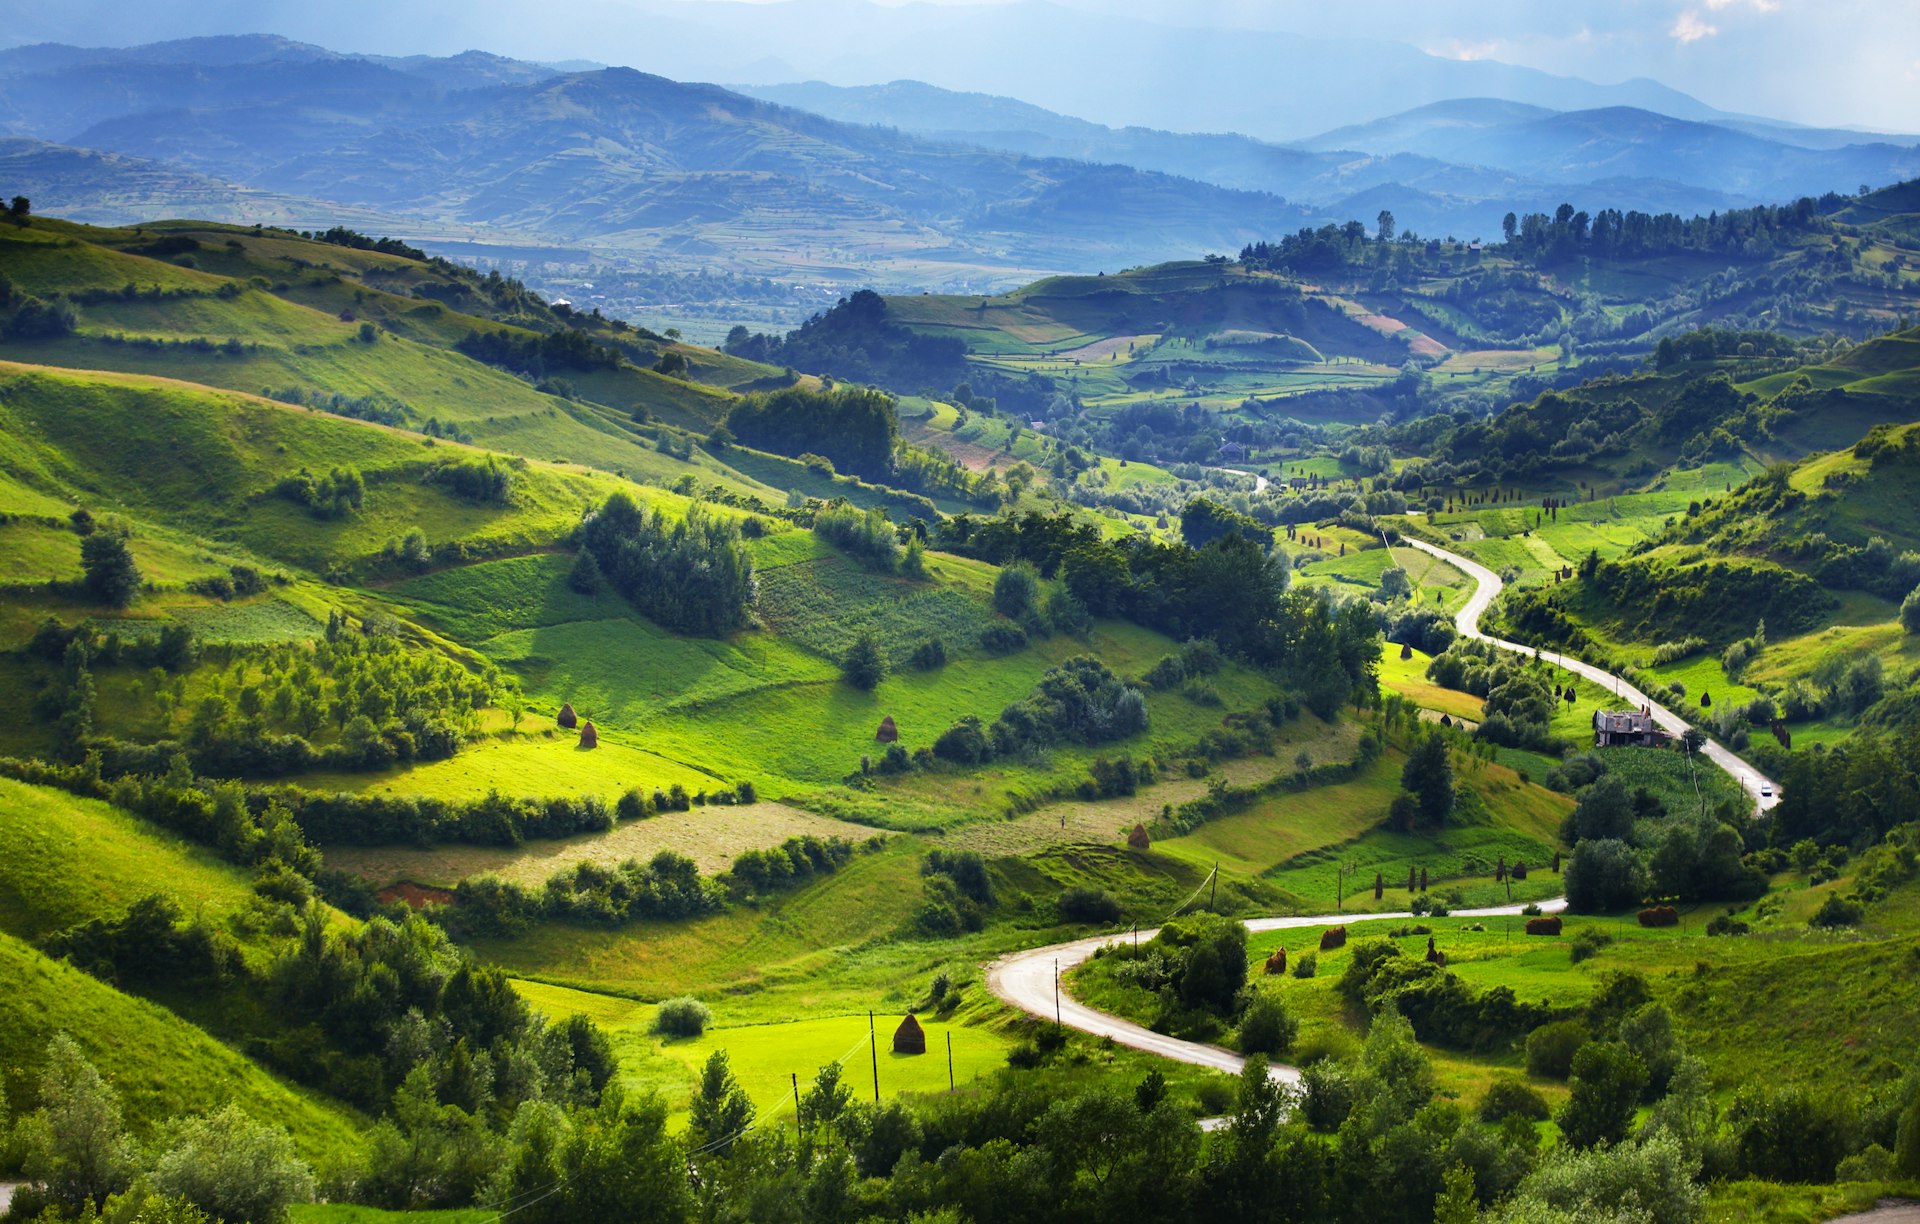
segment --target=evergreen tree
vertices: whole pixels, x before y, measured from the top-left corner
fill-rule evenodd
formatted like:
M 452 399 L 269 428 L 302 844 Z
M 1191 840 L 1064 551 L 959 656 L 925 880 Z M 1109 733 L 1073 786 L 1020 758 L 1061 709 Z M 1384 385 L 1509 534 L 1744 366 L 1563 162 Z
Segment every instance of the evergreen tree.
M 1411 753 L 1403 769 L 1402 786 L 1418 800 L 1423 819 L 1433 825 L 1444 825 L 1451 814 L 1455 800 L 1452 770 L 1446 738 L 1438 732 L 1430 732 Z
M 141 578 L 128 543 L 128 533 L 124 525 L 111 524 L 81 539 L 81 560 L 86 588 L 96 599 L 112 607 L 123 608 L 131 605 L 139 589 Z
M 843 678 L 856 688 L 867 692 L 876 687 L 886 675 L 886 665 L 877 640 L 871 632 L 862 632 L 853 642 L 843 659 Z
M 601 569 L 591 549 L 582 547 L 579 551 L 568 577 L 568 583 L 571 589 L 583 595 L 594 595 L 600 591 L 604 581 Z

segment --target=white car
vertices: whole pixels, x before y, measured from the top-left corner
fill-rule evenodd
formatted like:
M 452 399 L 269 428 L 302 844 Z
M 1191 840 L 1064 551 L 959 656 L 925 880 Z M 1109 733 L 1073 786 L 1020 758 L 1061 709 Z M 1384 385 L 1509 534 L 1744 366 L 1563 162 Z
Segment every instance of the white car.
M 1774 797 L 1774 792 L 1773 787 L 1769 784 L 1763 784 L 1760 789 L 1760 794 L 1762 799 L 1770 799 Z

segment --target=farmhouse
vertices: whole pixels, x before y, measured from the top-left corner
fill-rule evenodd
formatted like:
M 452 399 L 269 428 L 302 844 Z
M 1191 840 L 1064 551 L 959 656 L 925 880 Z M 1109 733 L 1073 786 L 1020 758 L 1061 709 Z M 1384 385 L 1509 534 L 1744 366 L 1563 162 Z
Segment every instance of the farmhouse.
M 1594 713 L 1595 747 L 1632 746 L 1663 746 L 1668 737 L 1655 723 L 1650 713 L 1643 711 L 1602 711 Z
M 1243 444 L 1233 441 L 1223 441 L 1217 452 L 1218 459 L 1224 462 L 1234 462 L 1245 461 L 1249 455 L 1247 449 Z

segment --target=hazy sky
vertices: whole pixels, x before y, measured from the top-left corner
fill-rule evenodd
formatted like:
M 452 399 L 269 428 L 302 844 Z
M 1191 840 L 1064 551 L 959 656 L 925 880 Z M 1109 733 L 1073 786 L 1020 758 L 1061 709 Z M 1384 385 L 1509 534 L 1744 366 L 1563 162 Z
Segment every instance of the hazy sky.
M 1337 37 L 1377 38 L 1408 42 L 1438 56 L 1493 59 L 1610 84 L 1638 76 L 1656 79 L 1719 107 L 1821 125 L 1868 126 L 1905 132 L 1920 131 L 1920 0 L 1369 0 L 1054 0 L 1065 6 L 1180 25 L 1241 27 Z M 929 0 L 948 5 L 992 4 L 1007 0 Z M 695 7 L 740 0 L 678 0 Z

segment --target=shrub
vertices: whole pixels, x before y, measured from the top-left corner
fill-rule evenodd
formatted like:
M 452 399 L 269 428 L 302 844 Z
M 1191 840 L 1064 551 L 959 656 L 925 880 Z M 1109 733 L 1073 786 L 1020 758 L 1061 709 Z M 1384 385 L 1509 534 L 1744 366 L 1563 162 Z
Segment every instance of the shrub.
M 1055 901 L 1056 910 L 1062 920 L 1077 923 L 1109 924 L 1119 921 L 1122 911 L 1119 902 L 1103 889 L 1089 886 L 1078 886 L 1066 890 Z
M 1843 898 L 1836 893 L 1829 895 L 1809 921 L 1810 926 L 1831 929 L 1858 926 L 1864 918 L 1864 908 L 1859 902 Z
M 701 1036 L 711 1019 L 710 1009 L 700 1001 L 688 995 L 664 1000 L 659 1006 L 654 1022 L 653 1031 L 671 1037 L 691 1038 Z
M 1559 914 L 1530 918 L 1526 924 L 1525 933 L 1531 936 L 1557 936 L 1561 934 L 1563 923 Z
M 287 1218 L 289 1204 L 311 1200 L 316 1185 L 309 1167 L 297 1157 L 291 1139 L 282 1128 L 254 1121 L 231 1103 L 217 1112 L 176 1123 L 167 1134 L 168 1147 L 153 1169 L 153 1186 L 163 1194 L 183 1197 L 216 1219 L 249 1221 L 253 1224 L 278 1224 Z
M 1034 568 L 1025 562 L 1015 562 L 1002 568 L 996 578 L 992 596 L 993 607 L 1007 617 L 1018 620 L 1034 609 L 1039 589 L 1039 577 Z
M 1567 1019 L 1540 1026 L 1527 1036 L 1525 1046 L 1526 1066 L 1529 1074 L 1545 1078 L 1566 1079 L 1570 1073 L 1574 1057 L 1592 1038 L 1585 1022 L 1577 1019 Z
M 1496 1123 L 1508 1117 L 1518 1117 L 1531 1121 L 1543 1121 L 1550 1117 L 1550 1107 L 1543 1096 L 1519 1078 L 1504 1077 L 1495 1080 L 1489 1087 L 1479 1108 L 1478 1115 L 1483 1122 Z
M 1652 928 L 1677 926 L 1679 921 L 1678 910 L 1671 906 L 1657 906 L 1640 910 L 1637 916 L 1640 926 Z
M 1298 1034 L 1299 1022 L 1276 996 L 1261 992 L 1255 996 L 1242 1017 L 1238 1033 L 1241 1052 L 1248 1054 L 1284 1055 L 1290 1050 Z
M 861 632 L 849 647 L 842 661 L 842 676 L 848 684 L 863 691 L 871 691 L 886 677 L 886 664 L 875 636 L 870 632 Z
M 1728 1112 L 1728 1123 L 1735 1137 L 1740 1165 L 1749 1175 L 1771 1181 L 1810 1183 L 1831 1181 L 1842 1158 L 1852 1151 L 1856 1112 L 1847 1098 L 1798 1086 L 1773 1089 L 1751 1086 L 1739 1092 Z
M 945 665 L 948 659 L 947 648 L 944 640 L 938 637 L 928 637 L 919 642 L 910 653 L 908 663 L 917 670 L 926 671 L 934 670 Z
M 1556 1119 L 1567 1144 L 1579 1148 L 1618 1143 L 1626 1136 L 1648 1078 L 1648 1067 L 1636 1052 L 1619 1042 L 1591 1042 L 1581 1047 L 1573 1057 L 1570 1079 L 1571 1089 L 1569 1100 Z
M 1309 952 L 1301 955 L 1296 962 L 1293 968 L 1293 976 L 1302 979 L 1310 979 L 1316 976 L 1317 970 L 1317 954 Z
M 1594 956 L 1604 947 L 1613 942 L 1613 937 L 1605 931 L 1593 926 L 1584 926 L 1577 931 L 1569 944 L 1569 953 L 1572 963 L 1580 963 Z
M 982 632 L 979 640 L 981 648 L 991 654 L 1000 655 L 1010 654 L 1025 648 L 1029 642 L 1026 632 L 1017 625 L 1001 623 L 992 625 Z

